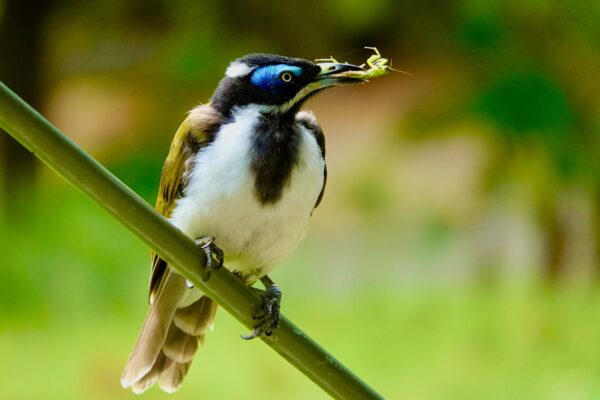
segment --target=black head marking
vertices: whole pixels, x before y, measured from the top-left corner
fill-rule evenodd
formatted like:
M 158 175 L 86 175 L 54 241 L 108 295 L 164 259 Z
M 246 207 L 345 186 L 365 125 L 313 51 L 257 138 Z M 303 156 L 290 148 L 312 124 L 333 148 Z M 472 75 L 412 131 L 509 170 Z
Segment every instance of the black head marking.
M 231 116 L 231 112 L 234 107 L 240 107 L 250 104 L 256 104 L 268 106 L 279 106 L 291 99 L 304 87 L 311 82 L 320 71 L 320 67 L 308 60 L 268 54 L 251 54 L 235 60 L 232 64 L 247 66 L 250 72 L 239 76 L 225 76 L 221 81 L 211 99 L 211 105 L 225 116 Z M 295 113 L 301 104 L 299 104 L 290 112 Z

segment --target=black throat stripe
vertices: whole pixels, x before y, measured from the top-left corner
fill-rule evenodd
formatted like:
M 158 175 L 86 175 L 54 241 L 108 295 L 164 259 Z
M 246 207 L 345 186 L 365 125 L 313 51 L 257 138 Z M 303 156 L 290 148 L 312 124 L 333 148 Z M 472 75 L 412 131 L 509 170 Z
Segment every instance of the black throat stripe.
M 265 114 L 260 117 L 252 135 L 251 158 L 252 156 L 251 167 L 255 176 L 255 191 L 259 202 L 265 205 L 274 204 L 281 198 L 284 189 L 288 184 L 293 170 L 298 162 L 301 133 L 297 126 L 294 118 L 287 115 L 281 115 Z

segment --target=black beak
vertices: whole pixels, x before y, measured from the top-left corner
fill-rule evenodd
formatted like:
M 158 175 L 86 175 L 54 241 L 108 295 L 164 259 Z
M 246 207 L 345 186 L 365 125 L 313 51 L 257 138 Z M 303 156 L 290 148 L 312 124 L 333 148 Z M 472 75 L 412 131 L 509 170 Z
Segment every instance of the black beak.
M 363 80 L 354 76 L 348 76 L 347 72 L 365 72 L 364 68 L 352 64 L 331 62 L 316 63 L 322 70 L 316 75 L 314 80 L 322 83 L 322 87 L 364 82 Z

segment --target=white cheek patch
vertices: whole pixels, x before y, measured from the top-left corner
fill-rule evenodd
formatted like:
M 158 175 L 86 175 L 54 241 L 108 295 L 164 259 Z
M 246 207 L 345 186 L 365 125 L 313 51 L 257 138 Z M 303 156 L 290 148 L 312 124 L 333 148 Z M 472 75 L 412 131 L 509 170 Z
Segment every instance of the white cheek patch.
M 238 62 L 232 62 L 229 66 L 226 71 L 226 76 L 233 78 L 246 76 L 254 70 L 254 67 L 252 67 L 244 63 Z

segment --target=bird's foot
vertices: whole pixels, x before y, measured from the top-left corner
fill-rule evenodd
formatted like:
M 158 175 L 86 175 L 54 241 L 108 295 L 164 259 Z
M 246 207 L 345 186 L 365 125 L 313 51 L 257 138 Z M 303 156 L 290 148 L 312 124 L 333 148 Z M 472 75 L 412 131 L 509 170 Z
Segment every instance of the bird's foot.
M 241 335 L 242 339 L 248 340 L 253 339 L 261 335 L 272 336 L 277 330 L 279 325 L 280 307 L 282 294 L 280 288 L 266 276 L 260 279 L 266 285 L 266 290 L 260 291 L 263 302 L 262 307 L 256 311 L 253 317 L 255 320 L 259 321 L 257 325 L 249 335 Z
M 203 273 L 203 280 L 208 281 L 212 272 L 213 271 L 222 267 L 224 258 L 224 253 L 220 248 L 216 246 L 214 242 L 215 238 L 211 236 L 201 237 L 195 240 L 196 244 L 204 251 L 206 258 L 206 266 Z M 216 259 L 216 263 L 213 257 L 213 255 Z

